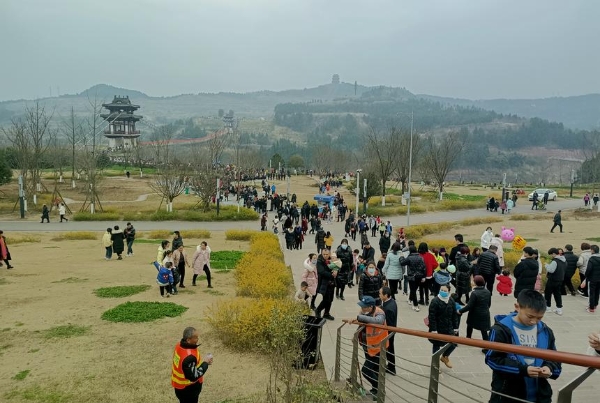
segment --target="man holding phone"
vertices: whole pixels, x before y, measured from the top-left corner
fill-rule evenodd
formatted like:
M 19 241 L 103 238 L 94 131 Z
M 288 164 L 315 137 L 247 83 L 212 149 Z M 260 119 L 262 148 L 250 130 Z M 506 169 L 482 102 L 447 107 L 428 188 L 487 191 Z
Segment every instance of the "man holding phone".
M 202 389 L 203 381 L 203 377 L 209 367 L 213 362 L 212 354 L 208 354 L 205 361 L 202 361 L 198 348 L 199 333 L 194 327 L 188 327 L 184 330 L 182 339 L 175 347 L 172 363 L 172 371 L 171 382 L 180 403 L 197 403 Z

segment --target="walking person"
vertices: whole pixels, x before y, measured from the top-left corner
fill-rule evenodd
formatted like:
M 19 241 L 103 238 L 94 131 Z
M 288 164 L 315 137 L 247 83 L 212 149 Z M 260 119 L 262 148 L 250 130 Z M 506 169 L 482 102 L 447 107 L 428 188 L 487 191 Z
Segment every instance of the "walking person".
M 587 298 L 588 296 L 588 287 L 581 287 L 581 284 L 583 284 L 586 278 L 585 275 L 587 268 L 588 262 L 592 254 L 591 247 L 589 243 L 583 242 L 580 247 L 581 249 L 581 253 L 578 260 L 577 265 L 578 270 L 579 268 L 580 285 L 577 290 L 580 295 Z
M 352 268 L 353 264 L 353 257 L 352 252 L 348 245 L 348 241 L 345 237 L 339 246 L 336 251 L 336 256 L 342 263 L 337 275 L 336 280 L 336 285 L 335 294 L 337 299 L 345 300 L 344 296 L 344 292 L 345 288 L 348 283 Z
M 552 258 L 551 262 L 545 265 L 547 276 L 547 280 L 544 294 L 546 302 L 547 310 L 552 311 L 559 315 L 563 314 L 563 309 L 561 290 L 566 269 L 566 261 L 564 256 L 559 255 L 559 252 L 557 248 L 550 248 L 548 251 L 548 255 Z M 551 310 L 551 300 L 553 296 L 556 304 L 556 309 Z
M 105 260 L 111 260 L 113 251 L 112 246 L 112 228 L 109 227 L 103 235 L 102 240 L 102 244 L 105 249 Z
M 456 255 L 456 289 L 457 299 L 455 302 L 462 304 L 462 295 L 465 295 L 465 302 L 467 305 L 470 299 L 471 285 L 471 278 L 473 274 L 473 265 L 468 261 L 469 251 L 468 247 L 464 245 Z
M 123 233 L 120 229 L 118 225 L 115 225 L 111 234 L 112 245 L 113 251 L 118 256 L 117 260 L 123 260 L 122 256 L 124 249 L 124 240 L 125 238 Z
M 486 282 L 486 287 L 490 293 L 493 293 L 493 288 L 495 280 L 495 277 L 501 273 L 501 267 L 498 256 L 496 254 L 498 248 L 496 244 L 491 244 L 488 251 L 482 253 L 480 257 L 475 262 L 479 270 L 478 274 L 482 275 Z
M 318 277 L 316 268 L 317 260 L 317 254 L 312 253 L 307 256 L 309 257 L 303 262 L 304 270 L 302 276 L 302 280 L 308 284 L 308 292 L 312 295 L 310 305 L 310 310 L 315 310 L 315 300 L 317 295 L 318 285 Z
M 44 220 L 46 220 L 48 224 L 49 222 L 49 210 L 46 204 L 43 204 L 42 208 L 41 223 L 44 223 Z
M 352 324 L 367 323 L 359 335 L 359 342 L 363 347 L 365 357 L 365 361 L 361 369 L 361 373 L 372 385 L 370 392 L 373 396 L 377 395 L 378 386 L 379 364 L 380 359 L 381 345 L 388 335 L 388 331 L 381 329 L 368 326 L 368 323 L 382 325 L 386 325 L 386 317 L 385 313 L 381 308 L 377 307 L 375 299 L 369 296 L 364 296 L 358 303 L 361 309 L 359 315 L 354 319 L 347 322 Z M 389 348 L 389 339 L 386 343 L 386 348 Z
M 588 262 L 583 287 L 589 289 L 589 302 L 586 311 L 590 313 L 595 313 L 600 299 L 600 249 L 598 245 L 591 245 L 592 254 Z
M 184 328 L 182 339 L 175 347 L 172 364 L 171 384 L 180 403 L 197 403 L 203 386 L 203 376 L 207 372 L 208 368 L 213 362 L 212 354 L 208 354 L 205 361 L 203 361 L 198 350 L 199 344 L 199 333 L 195 328 L 191 327 Z
M 184 250 L 184 246 L 182 245 L 173 252 L 172 257 L 174 266 L 177 270 L 179 274 L 179 288 L 186 288 L 184 284 L 185 275 L 186 271 L 186 267 L 190 268 L 190 265 L 188 257 Z
M 553 225 L 550 231 L 552 234 L 557 225 L 560 229 L 560 232 L 563 233 L 563 227 L 562 223 L 561 210 L 557 210 L 559 211 L 554 215 L 553 220 Z
M 174 250 L 178 249 L 180 245 L 183 245 L 183 239 L 180 233 L 180 231 L 175 231 L 173 232 L 174 236 L 172 243 L 172 250 Z
M 574 287 L 572 281 L 573 276 L 577 270 L 577 264 L 579 257 L 573 251 L 573 246 L 570 244 L 565 245 L 565 250 L 563 254 L 566 260 L 567 265 L 565 273 L 565 277 L 563 282 L 563 286 L 561 289 L 561 295 L 567 295 L 567 291 L 573 296 L 577 295 Z
M 396 327 L 397 325 L 397 302 L 392 298 L 393 296 L 392 290 L 389 287 L 385 286 L 380 289 L 380 298 L 382 302 L 382 309 L 385 314 L 387 326 Z M 394 346 L 395 333 L 392 333 L 389 339 L 389 343 L 386 356 L 387 364 L 386 372 L 392 375 L 396 375 L 395 354 L 395 344 Z
M 458 335 L 459 322 L 458 321 L 458 313 L 455 306 L 455 302 L 450 296 L 449 286 L 444 285 L 440 287 L 438 295 L 434 297 L 429 306 L 428 322 L 429 332 L 448 335 Z M 443 353 L 440 359 L 449 369 L 453 367 L 449 359 L 449 357 L 456 347 L 456 344 L 451 343 L 450 347 Z M 442 347 L 446 344 L 446 342 L 429 339 L 433 345 L 432 352 L 433 355 Z
M 66 213 L 66 205 L 65 207 L 64 203 L 61 203 L 58 208 L 59 210 L 60 221 L 62 224 L 63 220 L 64 220 L 68 222 L 69 220 L 65 217 Z
M 366 271 L 361 275 L 358 286 L 358 298 L 361 299 L 365 296 L 370 296 L 376 300 L 376 305 L 380 306 L 381 302 L 379 299 L 379 291 L 383 285 L 383 279 L 381 275 L 377 269 L 375 263 L 372 261 L 368 261 Z
M 433 279 L 433 275 L 439 264 L 438 264 L 437 260 L 433 254 L 429 252 L 429 248 L 427 243 L 421 242 L 418 247 L 418 251 L 420 256 L 422 257 L 425 264 L 426 272 L 425 281 L 419 285 L 419 304 L 425 304 L 427 307 L 429 304 L 429 300 Z
M 391 290 L 391 298 L 395 300 L 395 295 L 398 294 L 399 287 L 403 277 L 403 270 L 401 265 L 399 259 L 401 255 L 401 247 L 400 243 L 396 242 L 392 245 L 390 252 L 387 255 L 382 271 L 383 276 L 387 279 L 389 286 Z
M 330 314 L 335 288 L 335 280 L 339 271 L 334 271 L 328 266 L 331 262 L 330 257 L 330 251 L 324 247 L 317 259 L 318 288 L 318 292 L 322 295 L 322 300 L 315 311 L 315 317 L 320 318 L 321 314 L 324 310 L 323 318 L 332 321 L 336 319 Z
M 391 242 L 390 235 L 389 233 L 385 232 L 383 236 L 381 238 L 380 236 L 379 245 L 380 252 L 381 254 L 386 253 L 389 251 Z
M 516 280 L 514 288 L 514 297 L 517 298 L 520 292 L 526 289 L 535 290 L 535 286 L 539 272 L 539 264 L 534 257 L 534 249 L 529 246 L 523 247 L 523 257 L 517 264 L 514 269 L 513 274 Z
M 3 230 L 0 230 L 0 258 L 2 262 L 0 262 L 0 266 L 1 268 L 3 262 L 5 263 L 7 267 L 5 268 L 10 269 L 14 268 L 15 267 L 10 264 L 11 259 L 11 255 L 7 245 L 6 238 L 3 234 Z
M 491 327 L 490 314 L 491 299 L 492 295 L 485 287 L 485 279 L 480 275 L 475 275 L 474 280 L 475 288 L 474 288 L 466 305 L 458 311 L 459 316 L 468 311 L 466 337 L 471 338 L 474 329 L 480 331 L 483 340 L 489 340 L 488 333 Z M 484 349 L 483 352 L 485 353 L 488 351 Z
M 408 301 L 409 305 L 412 302 L 413 311 L 420 312 L 417 295 L 417 290 L 420 284 L 425 282 L 426 271 L 425 262 L 418 252 L 414 244 L 411 244 L 408 251 L 409 253 L 407 257 L 401 256 L 399 260 L 401 266 L 407 266 L 407 269 L 405 278 L 408 279 L 410 291 Z
M 135 240 L 136 231 L 131 222 L 128 222 L 127 224 L 124 232 L 127 244 L 127 252 L 126 256 L 133 256 L 134 254 L 132 248 L 132 246 Z
M 488 226 L 481 236 L 480 239 L 480 245 L 483 252 L 487 251 L 489 247 L 494 236 L 493 232 L 491 227 Z
M 196 280 L 198 276 L 203 271 L 207 277 L 208 288 L 213 288 L 211 282 L 211 277 L 210 260 L 211 250 L 208 246 L 206 241 L 202 241 L 200 245 L 197 248 L 193 256 L 192 261 L 193 272 L 194 272 L 192 280 L 192 286 L 196 286 Z

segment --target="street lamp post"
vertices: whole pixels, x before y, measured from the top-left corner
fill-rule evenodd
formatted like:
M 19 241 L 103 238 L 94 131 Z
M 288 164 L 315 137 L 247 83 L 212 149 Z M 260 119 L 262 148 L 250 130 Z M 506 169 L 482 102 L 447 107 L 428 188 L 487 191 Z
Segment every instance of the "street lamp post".
M 359 178 L 360 174 L 362 171 L 362 169 L 357 169 L 356 172 L 357 173 L 356 180 L 356 190 L 355 188 L 356 194 L 356 198 L 355 213 L 355 217 L 358 216 L 359 204 L 359 198 L 360 182 Z
M 409 160 L 409 167 L 408 184 L 408 188 L 407 215 L 407 222 L 406 227 L 408 228 L 410 224 L 410 218 L 411 196 L 411 190 L 412 168 L 413 141 L 414 119 L 414 111 L 411 111 L 411 124 L 410 137 Z

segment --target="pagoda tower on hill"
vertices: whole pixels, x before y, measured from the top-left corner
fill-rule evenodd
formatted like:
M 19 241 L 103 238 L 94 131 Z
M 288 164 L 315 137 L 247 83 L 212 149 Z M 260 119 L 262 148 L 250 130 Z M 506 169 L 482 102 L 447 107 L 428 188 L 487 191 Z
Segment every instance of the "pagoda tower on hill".
M 114 149 L 132 148 L 137 146 L 137 139 L 140 135 L 140 131 L 136 129 L 136 122 L 142 119 L 142 115 L 135 115 L 134 112 L 141 106 L 132 104 L 128 96 L 122 97 L 116 95 L 111 103 L 101 104 L 104 108 L 108 109 L 109 113 L 99 115 L 108 123 L 108 127 L 104 133 L 109 140 L 109 148 Z

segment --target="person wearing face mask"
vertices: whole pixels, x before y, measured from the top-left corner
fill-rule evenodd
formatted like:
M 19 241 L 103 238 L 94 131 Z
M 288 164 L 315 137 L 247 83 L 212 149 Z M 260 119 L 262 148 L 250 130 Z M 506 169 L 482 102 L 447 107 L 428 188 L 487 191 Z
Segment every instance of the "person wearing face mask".
M 405 279 L 408 280 L 410 291 L 408 301 L 409 305 L 412 301 L 413 310 L 420 312 L 417 295 L 419 284 L 426 282 L 426 267 L 423 259 L 418 252 L 414 244 L 409 243 L 408 254 L 408 257 L 400 256 L 399 260 L 400 266 L 407 266 Z
M 433 298 L 429 307 L 429 313 L 428 317 L 429 325 L 429 332 L 448 335 L 458 335 L 458 329 L 459 325 L 458 318 L 458 314 L 453 300 L 450 296 L 449 285 L 442 285 L 437 296 Z M 443 353 L 440 359 L 448 368 L 452 367 L 449 357 L 456 347 L 456 344 L 452 343 L 448 349 Z M 446 342 L 429 339 L 433 345 L 432 352 L 434 354 L 442 347 L 446 344 Z
M 379 243 L 379 247 L 381 254 L 386 253 L 389 251 L 391 243 L 390 234 L 386 231 L 382 237 L 380 237 Z
M 359 283 L 358 296 L 361 300 L 364 296 L 369 296 L 376 300 L 378 307 L 381 303 L 379 296 L 379 291 L 383 284 L 383 280 L 381 275 L 377 269 L 375 263 L 369 260 L 366 271 L 361 275 Z
M 336 278 L 336 288 L 335 292 L 336 298 L 343 300 L 345 299 L 343 294 L 346 286 L 348 284 L 349 276 L 350 275 L 353 263 L 353 259 L 352 252 L 348 245 L 348 239 L 343 239 L 341 243 L 338 247 L 336 251 L 336 256 L 342 263 L 341 267 Z
M 323 319 L 332 320 L 336 319 L 330 314 L 334 294 L 335 284 L 335 280 L 339 271 L 333 271 L 329 266 L 331 262 L 330 256 L 330 252 L 328 249 L 324 248 L 317 259 L 317 271 L 319 279 L 318 287 L 318 291 L 323 297 L 321 302 L 315 311 L 315 316 L 321 318 L 321 313 L 324 311 Z
M 493 232 L 491 227 L 487 227 L 485 231 L 483 233 L 480 239 L 480 244 L 481 248 L 485 253 L 489 247 L 494 236 Z
M 315 301 L 317 293 L 318 277 L 316 268 L 317 260 L 317 255 L 312 252 L 304 262 L 304 271 L 302 275 L 302 280 L 308 284 L 308 290 L 312 296 L 310 305 L 310 309 L 315 310 Z
M 379 365 L 379 358 L 381 350 L 381 345 L 388 335 L 388 331 L 381 329 L 369 327 L 368 324 L 386 325 L 386 316 L 384 311 L 380 308 L 376 306 L 376 300 L 370 296 L 363 296 L 358 303 L 361 310 L 355 319 L 346 321 L 352 324 L 365 323 L 367 324 L 359 335 L 359 343 L 363 348 L 365 356 L 365 361 L 362 367 L 361 372 L 365 378 L 371 383 L 372 387 L 370 392 L 373 396 L 377 396 Z M 386 348 L 389 348 L 389 339 L 386 343 Z

